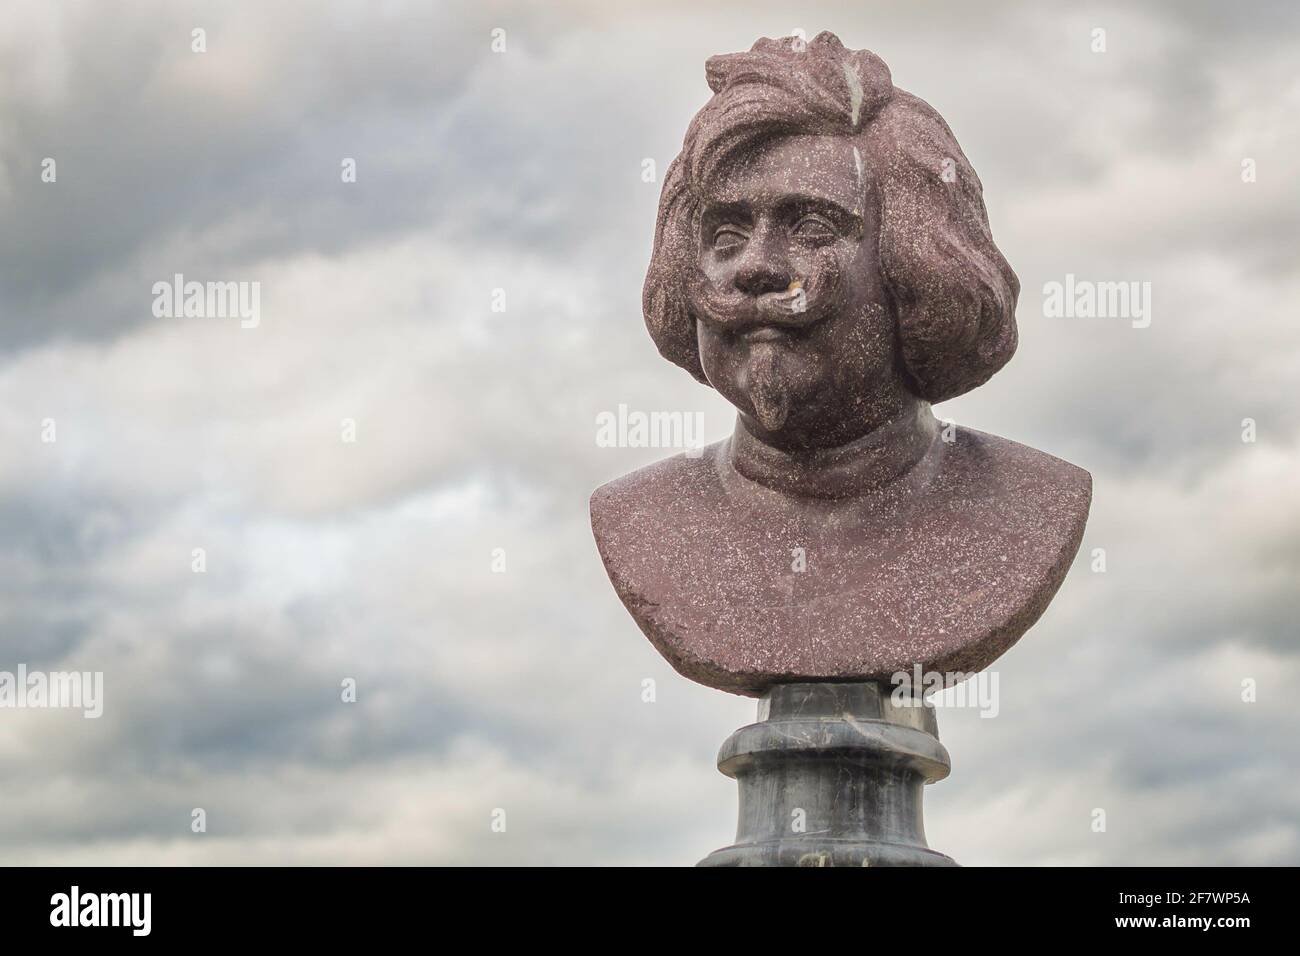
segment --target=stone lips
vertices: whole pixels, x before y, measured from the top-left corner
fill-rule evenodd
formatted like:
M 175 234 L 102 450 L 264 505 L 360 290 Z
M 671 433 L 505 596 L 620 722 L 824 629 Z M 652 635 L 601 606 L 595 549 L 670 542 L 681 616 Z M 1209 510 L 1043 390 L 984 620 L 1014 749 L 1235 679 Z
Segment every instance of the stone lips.
M 1070 463 L 1008 440 L 969 429 L 957 429 L 953 443 L 937 440 L 910 480 L 891 484 L 878 493 L 835 501 L 789 498 L 745 479 L 729 464 L 729 440 L 707 447 L 699 458 L 672 457 L 603 485 L 591 497 L 592 529 L 608 575 L 625 607 L 661 654 L 684 676 L 713 688 L 756 697 L 780 682 L 888 680 L 897 671 L 977 672 L 996 660 L 1039 618 L 1059 587 L 1080 545 L 1091 499 L 1091 475 Z M 793 571 L 795 548 L 805 551 L 806 571 Z

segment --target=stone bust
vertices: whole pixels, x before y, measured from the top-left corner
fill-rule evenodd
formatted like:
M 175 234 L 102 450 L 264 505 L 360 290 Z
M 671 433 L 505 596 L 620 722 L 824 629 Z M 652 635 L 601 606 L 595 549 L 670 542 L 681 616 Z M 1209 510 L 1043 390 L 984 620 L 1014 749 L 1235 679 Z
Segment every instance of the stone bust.
M 733 436 L 692 456 L 672 457 L 603 485 L 591 497 L 591 521 L 600 556 L 619 597 L 654 646 L 683 675 L 714 688 L 755 696 L 782 682 L 887 680 L 898 671 L 975 672 L 993 662 L 1037 620 L 1060 585 L 1080 545 L 1091 499 L 1090 474 L 1041 451 L 963 427 L 940 426 L 930 406 L 984 384 L 1016 351 L 1017 277 L 993 243 L 978 179 L 942 118 L 926 102 L 892 85 L 889 68 L 871 51 L 850 51 L 830 32 L 809 41 L 760 39 L 749 52 L 711 57 L 705 70 L 713 96 L 695 117 L 665 178 L 643 301 L 646 325 L 661 354 L 725 397 L 739 412 Z

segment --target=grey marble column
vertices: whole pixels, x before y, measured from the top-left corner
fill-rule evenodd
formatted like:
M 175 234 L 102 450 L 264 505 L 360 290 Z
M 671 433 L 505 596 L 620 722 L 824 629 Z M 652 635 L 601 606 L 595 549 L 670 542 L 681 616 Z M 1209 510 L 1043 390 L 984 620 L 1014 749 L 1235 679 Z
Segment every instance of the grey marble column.
M 700 866 L 954 866 L 952 859 L 927 847 L 923 826 L 922 801 L 924 784 L 944 779 L 950 771 L 949 755 L 938 739 L 934 709 L 929 706 L 905 706 L 891 700 L 891 688 L 873 683 L 802 683 L 777 685 L 759 703 L 758 722 L 739 729 L 722 745 L 717 767 L 739 784 L 739 821 L 735 845 L 711 853 Z

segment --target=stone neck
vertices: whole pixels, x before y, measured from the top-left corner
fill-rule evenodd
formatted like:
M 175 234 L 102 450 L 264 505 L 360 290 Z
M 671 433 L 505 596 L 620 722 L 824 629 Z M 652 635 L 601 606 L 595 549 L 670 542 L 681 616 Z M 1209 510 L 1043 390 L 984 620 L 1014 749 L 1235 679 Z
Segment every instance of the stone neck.
M 927 402 L 919 402 L 899 416 L 856 440 L 834 448 L 793 451 L 779 449 L 763 442 L 748 431 L 739 418 L 725 452 L 725 461 L 742 477 L 780 494 L 817 498 L 845 498 L 879 491 L 911 472 L 935 446 L 939 436 L 938 424 Z

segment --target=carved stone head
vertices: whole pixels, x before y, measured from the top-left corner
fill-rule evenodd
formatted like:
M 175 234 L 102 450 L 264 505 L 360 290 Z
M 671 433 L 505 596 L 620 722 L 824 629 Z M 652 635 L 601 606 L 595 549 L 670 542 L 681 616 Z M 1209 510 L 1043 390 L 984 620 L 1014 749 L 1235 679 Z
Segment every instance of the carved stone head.
M 647 325 L 662 354 L 729 399 L 754 434 L 781 447 L 833 447 L 855 439 L 890 420 L 915 399 L 938 403 L 985 383 L 1015 353 L 1017 279 L 991 239 L 979 181 L 942 118 L 924 101 L 892 86 L 889 68 L 870 51 L 848 51 L 833 34 L 823 33 L 810 42 L 761 39 L 750 52 L 711 57 L 705 71 L 714 96 L 690 124 L 681 153 L 668 170 L 660 203 L 654 251 L 643 294 Z

